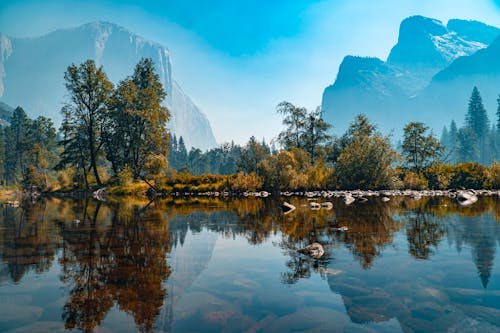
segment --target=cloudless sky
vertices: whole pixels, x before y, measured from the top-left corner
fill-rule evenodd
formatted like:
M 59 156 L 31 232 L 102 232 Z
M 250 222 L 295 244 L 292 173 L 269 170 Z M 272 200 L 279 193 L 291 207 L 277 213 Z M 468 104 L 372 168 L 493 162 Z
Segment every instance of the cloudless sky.
M 312 109 L 320 104 L 323 89 L 334 82 L 340 63 L 345 55 L 377 56 L 385 60 L 392 46 L 396 43 L 400 21 L 411 15 L 422 15 L 442 20 L 445 24 L 449 18 L 474 19 L 500 27 L 500 0 L 273 0 L 222 0 L 202 1 L 192 0 L 134 1 L 103 0 L 99 1 L 49 0 L 14 1 L 0 0 L 0 32 L 11 37 L 38 36 L 59 28 L 74 27 L 91 21 L 102 20 L 119 24 L 140 35 L 163 44 L 171 50 L 174 76 L 184 90 L 207 115 L 219 143 L 234 139 L 238 143 L 245 143 L 251 135 L 270 141 L 281 129 L 280 118 L 276 115 L 275 106 L 284 100 Z

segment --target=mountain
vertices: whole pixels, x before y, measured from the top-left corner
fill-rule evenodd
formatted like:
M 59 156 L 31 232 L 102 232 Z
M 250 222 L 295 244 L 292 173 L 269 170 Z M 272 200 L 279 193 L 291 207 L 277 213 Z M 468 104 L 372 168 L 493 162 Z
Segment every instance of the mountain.
M 433 93 L 441 84 L 434 83 L 442 78 L 441 83 L 449 79 L 444 79 L 450 72 L 469 77 L 460 79 L 461 84 L 465 81 L 470 82 L 470 76 L 465 72 L 483 68 L 481 76 L 488 72 L 491 66 L 499 66 L 491 57 L 484 62 L 460 64 L 467 58 L 481 54 L 495 44 L 500 29 L 475 21 L 453 19 L 445 26 L 441 21 L 421 16 L 412 16 L 401 22 L 397 44 L 393 47 L 386 61 L 374 58 L 348 56 L 344 58 L 334 84 L 326 88 L 323 94 L 322 105 L 325 119 L 334 125 L 334 130 L 338 135 L 345 130 L 356 114 L 364 113 L 385 133 L 392 131 L 399 135 L 405 123 L 409 121 L 423 121 L 428 125 L 439 129 L 453 119 L 463 119 L 468 98 L 459 99 L 452 94 L 440 97 Z M 438 106 L 453 98 L 463 107 L 446 110 Z M 469 84 L 466 89 L 469 96 L 472 89 Z
M 0 97 L 4 102 L 14 105 L 21 105 L 32 118 L 40 114 L 50 117 L 59 125 L 61 118 L 60 111 L 66 91 L 64 85 L 63 75 L 68 65 L 81 63 L 88 59 L 94 59 L 98 65 L 102 65 L 110 80 L 116 83 L 132 73 L 137 62 L 144 57 L 152 58 L 167 94 L 166 105 L 171 111 L 172 117 L 169 126 L 177 136 L 183 136 L 188 148 L 192 146 L 205 150 L 216 146 L 216 142 L 207 118 L 183 91 L 173 78 L 170 51 L 161 45 L 138 36 L 115 24 L 104 22 L 95 22 L 69 29 L 60 29 L 43 36 L 32 38 L 14 38 L 0 35 Z
M 11 106 L 4 103 L 0 101 L 0 126 L 8 125 L 10 121 L 12 114 L 14 110 Z

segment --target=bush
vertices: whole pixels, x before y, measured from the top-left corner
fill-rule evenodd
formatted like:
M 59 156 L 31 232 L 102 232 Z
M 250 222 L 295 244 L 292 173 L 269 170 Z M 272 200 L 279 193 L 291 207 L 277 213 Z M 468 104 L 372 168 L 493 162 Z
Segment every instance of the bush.
M 403 187 L 406 189 L 421 190 L 428 189 L 428 183 L 424 176 L 415 172 L 407 171 L 404 173 L 403 183 Z
M 450 188 L 461 188 L 465 189 L 469 188 L 474 189 L 482 189 L 487 180 L 486 173 L 486 167 L 481 165 L 476 162 L 468 162 L 455 165 L 455 173 L 450 183 Z
M 243 172 L 239 172 L 236 176 L 231 182 L 231 189 L 237 192 L 252 191 L 256 191 L 261 189 L 263 184 L 263 179 L 253 172 L 247 175 L 246 176 Z
M 493 162 L 491 166 L 485 170 L 486 174 L 486 181 L 485 179 L 484 187 L 488 189 L 500 189 L 500 166 L 497 162 Z

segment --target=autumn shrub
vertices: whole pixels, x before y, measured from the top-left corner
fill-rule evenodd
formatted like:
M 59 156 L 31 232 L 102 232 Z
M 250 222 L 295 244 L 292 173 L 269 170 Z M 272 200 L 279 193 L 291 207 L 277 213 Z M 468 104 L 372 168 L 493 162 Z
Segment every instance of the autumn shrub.
M 405 173 L 404 171 L 403 183 L 403 187 L 407 189 L 419 190 L 423 190 L 428 188 L 428 183 L 425 177 L 422 175 L 415 172 L 410 171 L 406 171 Z
M 449 188 L 452 180 L 456 173 L 456 167 L 452 165 L 440 164 L 435 164 L 425 170 L 424 175 L 427 181 L 428 185 L 430 189 L 439 189 L 444 190 Z
M 486 174 L 486 167 L 481 165 L 476 162 L 467 162 L 458 164 L 454 167 L 455 171 L 449 185 L 450 188 L 463 188 L 482 189 L 487 179 Z
M 131 168 L 127 166 L 128 167 L 123 168 L 120 172 L 119 171 L 116 178 L 119 185 L 123 186 L 127 186 L 131 184 L 133 180 L 133 173 Z
M 261 189 L 263 184 L 263 179 L 254 172 L 247 175 L 240 171 L 231 181 L 231 189 L 236 192 L 253 191 L 257 191 Z
M 493 162 L 491 166 L 486 168 L 485 169 L 486 175 L 486 179 L 484 185 L 485 188 L 490 189 L 500 189 L 500 166 L 497 162 Z

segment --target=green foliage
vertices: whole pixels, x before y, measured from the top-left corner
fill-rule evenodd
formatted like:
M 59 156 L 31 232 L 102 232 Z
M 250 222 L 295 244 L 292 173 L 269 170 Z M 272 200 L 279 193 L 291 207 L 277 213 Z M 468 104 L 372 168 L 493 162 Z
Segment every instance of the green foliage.
M 309 113 L 306 108 L 297 107 L 290 103 L 285 101 L 277 105 L 277 113 L 283 115 L 282 124 L 287 127 L 278 136 L 278 140 L 285 149 L 297 148 L 304 149 L 309 155 L 312 164 L 314 164 L 317 158 L 325 154 L 323 144 L 331 138 L 327 133 L 331 125 L 325 122 L 322 117 L 322 113 L 319 107 Z
M 430 129 L 422 123 L 416 122 L 411 122 L 404 127 L 404 135 L 402 147 L 403 153 L 405 157 L 406 166 L 411 170 L 417 173 L 421 173 L 426 168 L 436 162 L 440 158 L 444 148 L 434 136 L 432 133 L 426 134 L 426 132 Z
M 478 161 L 480 152 L 479 147 L 477 136 L 475 132 L 469 127 L 464 127 L 466 128 L 462 128 L 458 131 L 457 138 L 458 143 L 457 154 L 457 161 L 460 162 Z
M 170 111 L 161 105 L 166 95 L 158 75 L 154 69 L 154 65 L 151 59 L 142 59 L 136 66 L 133 75 L 119 83 L 109 102 L 109 118 L 107 122 L 106 130 L 103 134 L 106 150 L 106 155 L 115 173 L 117 173 L 127 166 L 131 168 L 134 180 L 156 175 L 149 173 L 159 171 L 147 167 L 147 163 L 152 159 L 157 159 L 161 156 L 167 156 L 169 145 L 169 136 L 166 125 L 170 117 Z M 162 162 L 166 169 L 166 160 Z
M 337 187 L 344 189 L 374 189 L 391 188 L 395 177 L 395 171 L 392 166 L 397 160 L 397 154 L 391 146 L 387 137 L 383 137 L 380 133 L 375 132 L 375 127 L 368 122 L 365 116 L 359 115 L 355 119 L 346 133 L 341 140 L 340 145 L 340 153 L 334 164 L 334 174 L 337 181 Z
M 455 170 L 456 168 L 452 165 L 436 164 L 425 170 L 425 177 L 427 181 L 429 188 L 434 189 L 448 189 L 452 180 L 455 175 Z
M 61 129 L 63 136 L 61 144 L 64 148 L 59 166 L 60 170 L 69 164 L 82 171 L 86 188 L 90 187 L 87 177 L 87 167 L 93 172 L 97 185 L 101 186 L 102 182 L 99 176 L 98 165 L 103 153 L 103 131 L 107 126 L 106 122 L 109 118 L 107 105 L 113 90 L 113 86 L 102 68 L 97 68 L 93 60 L 88 60 L 79 66 L 73 64 L 67 68 L 64 77 L 69 99 L 62 110 L 64 119 Z
M 276 109 L 277 113 L 283 116 L 282 124 L 287 128 L 278 135 L 278 140 L 285 149 L 296 148 L 300 148 L 304 145 L 301 139 L 307 120 L 307 109 L 302 107 L 297 107 L 290 103 L 285 101 L 280 103 L 279 103 Z
M 2 139 L 2 147 L 5 146 L 9 147 L 2 156 L 3 160 L 1 166 L 3 170 L 3 179 L 5 183 L 10 185 L 17 184 L 22 184 L 26 189 L 30 189 L 34 186 L 41 190 L 47 189 L 48 185 L 48 173 L 50 168 L 52 168 L 55 160 L 56 133 L 51 120 L 41 116 L 34 120 L 29 119 L 22 108 L 19 107 L 14 110 L 10 126 L 6 127 L 4 131 L 5 134 Z
M 237 164 L 237 169 L 249 174 L 253 172 L 257 172 L 258 165 L 269 153 L 269 148 L 265 146 L 258 142 L 254 136 L 252 136 L 244 147 L 242 148 L 240 158 Z
M 449 184 L 449 188 L 461 188 L 465 189 L 469 188 L 474 189 L 481 189 L 484 185 L 487 180 L 487 174 L 486 172 L 487 168 L 483 166 L 476 162 L 468 162 L 455 165 L 455 173 Z
M 468 107 L 468 111 L 465 118 L 466 127 L 471 129 L 475 136 L 477 140 L 478 150 L 478 154 L 477 159 L 470 159 L 467 161 L 478 161 L 483 164 L 487 163 L 488 148 L 487 141 L 487 137 L 489 133 L 489 120 L 485 109 L 482 102 L 482 99 L 478 90 L 477 87 L 474 87 L 470 98 Z

